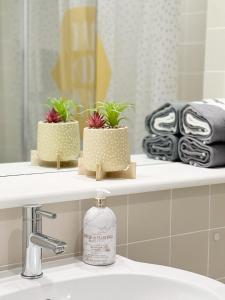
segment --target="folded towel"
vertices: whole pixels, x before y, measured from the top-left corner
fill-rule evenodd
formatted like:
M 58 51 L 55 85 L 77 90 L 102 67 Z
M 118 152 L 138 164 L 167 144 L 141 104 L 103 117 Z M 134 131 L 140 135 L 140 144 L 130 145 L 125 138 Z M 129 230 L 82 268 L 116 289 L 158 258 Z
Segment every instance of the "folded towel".
M 175 134 L 179 133 L 179 115 L 180 111 L 184 106 L 186 104 L 180 103 L 165 103 L 165 104 L 161 106 L 146 117 L 145 121 L 145 125 L 146 129 L 149 133 L 160 134 L 164 135 L 167 134 Z
M 225 142 L 225 99 L 208 99 L 196 102 L 193 102 L 189 104 L 184 106 L 180 113 L 180 130 L 183 135 L 189 135 L 194 137 L 200 140 L 205 142 L 206 144 L 210 144 L 216 142 Z
M 144 153 L 146 153 L 149 158 L 152 158 L 162 160 L 174 161 L 178 159 L 179 159 L 178 150 L 178 143 L 179 139 L 177 136 L 171 135 L 163 135 L 165 136 L 157 135 L 150 135 L 146 137 L 143 140 L 142 146 L 143 146 Z
M 225 164 L 225 143 L 216 143 L 211 145 L 207 145 L 196 139 L 192 137 L 184 136 L 179 140 L 178 149 L 180 159 L 185 163 L 188 164 L 200 167 L 211 167 L 224 166 Z

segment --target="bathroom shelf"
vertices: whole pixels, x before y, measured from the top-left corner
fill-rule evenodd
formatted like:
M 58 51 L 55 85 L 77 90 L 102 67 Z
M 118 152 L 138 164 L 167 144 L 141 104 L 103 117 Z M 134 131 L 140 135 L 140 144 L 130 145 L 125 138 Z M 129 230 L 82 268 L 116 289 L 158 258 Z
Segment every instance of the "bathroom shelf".
M 28 204 L 40 203 L 41 204 L 86 199 L 94 196 L 96 188 L 105 188 L 110 190 L 113 195 L 135 194 L 138 193 L 195 186 L 209 185 L 221 183 L 225 183 L 225 168 L 210 169 L 198 168 L 180 163 L 173 163 L 153 161 L 149 160 L 149 165 L 143 155 L 136 155 L 132 157 L 137 163 L 137 179 L 107 179 L 95 182 L 95 179 L 80 175 L 78 175 L 78 169 L 68 170 L 66 172 L 38 173 L 30 175 L 10 176 L 0 177 L 0 209 L 22 206 Z

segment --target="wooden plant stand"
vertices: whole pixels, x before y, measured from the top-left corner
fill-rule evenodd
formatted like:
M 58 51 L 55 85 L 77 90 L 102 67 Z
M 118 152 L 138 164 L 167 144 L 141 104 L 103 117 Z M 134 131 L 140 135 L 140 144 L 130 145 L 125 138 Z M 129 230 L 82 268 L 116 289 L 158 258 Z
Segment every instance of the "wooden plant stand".
M 57 155 L 57 160 L 52 162 L 48 161 L 45 161 L 41 160 L 38 154 L 38 151 L 36 150 L 31 150 L 31 164 L 35 166 L 52 167 L 53 167 L 58 169 L 68 167 L 77 167 L 78 163 L 78 161 L 77 160 L 65 161 L 61 161 L 60 158 L 60 154 Z
M 136 164 L 135 162 L 131 162 L 126 169 L 120 171 L 110 172 L 106 172 L 102 169 L 101 164 L 97 164 L 96 167 L 96 172 L 94 171 L 90 171 L 85 168 L 83 163 L 83 159 L 81 156 L 78 160 L 78 169 L 79 175 L 84 175 L 97 178 L 96 179 L 96 181 L 99 181 L 105 178 L 118 178 L 131 179 L 135 179 L 136 177 Z

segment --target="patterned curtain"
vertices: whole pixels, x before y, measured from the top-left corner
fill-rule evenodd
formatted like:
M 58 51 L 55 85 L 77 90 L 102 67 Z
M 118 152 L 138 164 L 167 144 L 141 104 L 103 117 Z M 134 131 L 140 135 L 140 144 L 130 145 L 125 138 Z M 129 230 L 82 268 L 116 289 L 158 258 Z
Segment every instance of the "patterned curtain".
M 112 70 L 112 76 L 107 94 L 107 99 L 121 101 L 133 102 L 136 107 L 135 112 L 130 114 L 130 139 L 133 152 L 138 153 L 142 152 L 141 145 L 142 139 L 145 134 L 144 123 L 145 116 L 153 109 L 166 101 L 174 101 L 177 97 L 177 50 L 179 27 L 179 16 L 180 0 L 149 0 L 145 1 L 135 0 L 122 0 L 124 1 L 112 0 L 108 1 L 102 0 L 98 0 L 97 15 L 97 26 L 98 32 L 103 42 Z

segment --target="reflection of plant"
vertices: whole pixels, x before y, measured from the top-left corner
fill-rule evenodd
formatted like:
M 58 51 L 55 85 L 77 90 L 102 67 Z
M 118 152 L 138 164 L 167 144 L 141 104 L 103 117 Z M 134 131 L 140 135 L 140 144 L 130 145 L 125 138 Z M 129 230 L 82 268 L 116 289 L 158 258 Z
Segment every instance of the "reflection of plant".
M 106 121 L 104 120 L 104 116 L 99 114 L 97 111 L 94 111 L 92 115 L 90 115 L 87 121 L 87 124 L 89 128 L 104 128 Z
M 48 102 L 47 106 L 49 107 L 49 110 L 46 117 L 46 121 L 49 122 L 56 122 L 54 123 L 61 122 L 67 122 L 71 120 L 72 120 L 76 110 L 79 106 L 79 105 L 72 100 L 66 98 L 62 98 L 62 97 L 57 98 L 51 97 L 53 98 L 48 98 Z
M 56 123 L 61 122 L 61 118 L 58 112 L 55 111 L 54 108 L 53 108 L 49 110 L 46 115 L 46 121 L 49 123 Z
M 113 102 L 98 102 L 95 111 L 99 112 L 100 114 L 104 116 L 106 124 L 108 127 L 113 128 L 118 127 L 121 121 L 127 118 L 121 114 L 128 109 L 134 107 L 134 105 L 133 104 L 125 103 L 119 103 L 115 102 L 111 101 Z

